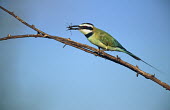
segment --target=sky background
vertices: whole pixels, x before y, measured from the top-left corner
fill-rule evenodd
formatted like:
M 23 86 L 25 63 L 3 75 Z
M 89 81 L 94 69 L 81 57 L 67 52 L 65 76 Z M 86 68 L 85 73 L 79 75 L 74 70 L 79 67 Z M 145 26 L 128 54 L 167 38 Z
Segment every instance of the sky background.
M 136 77 L 136 73 L 120 65 L 84 52 L 73 47 L 67 46 L 63 48 L 64 44 L 58 42 L 54 40 L 39 38 L 22 38 L 3 41 L 0 41 L 0 109 L 3 110 L 126 110 L 170 110 L 170 92 L 166 90 L 157 84 L 150 80 L 148 80 L 141 76 Z M 149 73 L 154 74 L 161 80 L 169 84 L 170 84 L 170 48 L 170 4 L 169 0 L 98 0 L 0 0 L 0 5 L 13 12 L 27 22 L 36 26 L 36 27 L 49 34 L 71 39 L 75 41 L 95 47 L 86 39 L 84 35 L 77 31 L 68 32 L 65 28 L 71 24 L 75 25 L 87 22 L 92 23 L 97 27 L 108 32 L 113 36 L 127 49 L 145 61 L 160 69 L 164 73 L 160 73 L 143 63 L 134 59 L 126 54 L 118 52 L 106 52 L 114 56 L 118 55 L 122 59 L 134 65 L 138 65 L 143 70 Z M 13 35 L 36 34 L 36 32 L 27 27 L 5 12 L 0 9 L 0 37 L 5 37 L 9 34 Z

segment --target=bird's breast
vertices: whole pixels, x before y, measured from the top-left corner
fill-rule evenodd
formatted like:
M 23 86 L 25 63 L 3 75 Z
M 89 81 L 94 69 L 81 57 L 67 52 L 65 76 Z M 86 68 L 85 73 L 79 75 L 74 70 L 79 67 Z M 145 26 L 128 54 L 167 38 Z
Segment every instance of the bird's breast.
M 89 38 L 88 36 L 88 39 L 92 44 L 97 45 L 99 43 L 99 39 L 98 41 L 97 36 L 96 37 L 94 33 L 93 36 L 92 34 Z

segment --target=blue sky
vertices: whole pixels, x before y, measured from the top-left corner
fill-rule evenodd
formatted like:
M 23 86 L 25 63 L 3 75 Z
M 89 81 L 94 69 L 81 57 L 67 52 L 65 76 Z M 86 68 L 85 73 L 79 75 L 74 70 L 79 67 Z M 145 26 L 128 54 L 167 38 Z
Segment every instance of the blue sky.
M 64 44 L 62 44 L 53 40 L 38 38 L 26 38 L 22 39 L 15 39 L 0 42 L 0 98 L 1 110 L 86 110 L 120 110 L 124 109 L 129 110 L 170 110 L 170 93 L 157 84 L 140 76 L 136 78 L 136 74 L 132 71 L 120 65 L 89 54 L 69 46 L 62 48 Z M 153 65 L 165 73 L 160 73 L 143 63 L 134 59 L 126 54 L 118 52 L 108 52 L 109 54 L 118 55 L 124 60 L 132 64 L 137 65 L 143 70 L 152 74 L 156 74 L 158 78 L 167 83 L 170 84 L 170 72 L 169 68 L 170 64 L 170 52 L 169 48 L 170 36 L 170 19 L 169 8 L 170 2 L 167 0 L 109 0 L 102 1 L 96 0 L 88 0 L 84 1 L 76 0 L 15 0 L 15 2 L 11 2 L 11 0 L 0 0 L 0 5 L 1 5 L 13 12 L 24 20 L 49 34 L 71 39 L 75 41 L 95 47 L 94 45 L 90 44 L 83 34 L 77 31 L 66 31 L 66 27 L 71 24 L 80 24 L 84 22 L 88 22 L 92 23 L 97 27 L 108 32 L 113 36 L 127 49 L 145 61 Z M 23 25 L 4 11 L 0 10 L 0 37 L 4 37 L 8 34 L 14 35 L 31 34 L 36 34 L 36 32 Z

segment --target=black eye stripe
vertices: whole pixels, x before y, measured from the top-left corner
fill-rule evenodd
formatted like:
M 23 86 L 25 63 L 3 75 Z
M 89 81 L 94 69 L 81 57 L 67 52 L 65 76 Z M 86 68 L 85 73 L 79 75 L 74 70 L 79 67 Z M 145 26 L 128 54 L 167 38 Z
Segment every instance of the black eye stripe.
M 85 29 L 92 30 L 94 29 L 92 27 L 84 26 L 80 26 L 81 29 Z

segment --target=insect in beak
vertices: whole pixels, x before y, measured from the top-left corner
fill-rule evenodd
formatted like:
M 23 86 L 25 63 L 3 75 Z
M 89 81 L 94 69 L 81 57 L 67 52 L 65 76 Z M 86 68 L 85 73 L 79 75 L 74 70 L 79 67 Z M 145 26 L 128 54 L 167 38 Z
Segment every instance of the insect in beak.
M 67 26 L 68 30 L 79 30 L 80 28 L 80 26 L 78 25 L 72 25 L 74 26 L 68 26 L 68 28 Z

